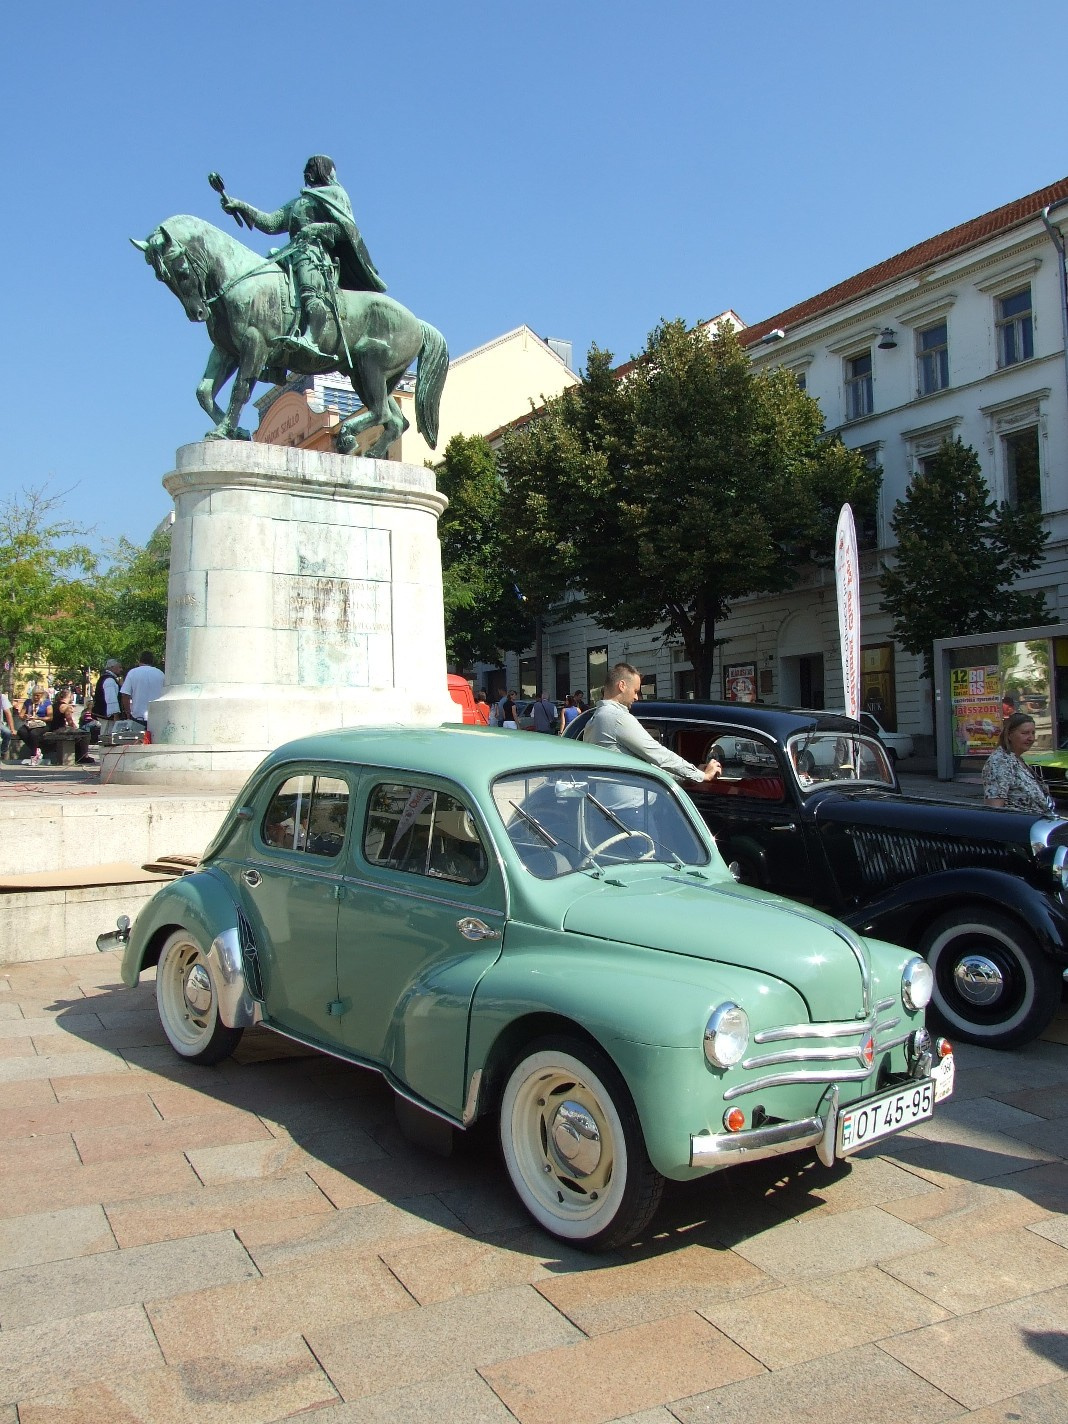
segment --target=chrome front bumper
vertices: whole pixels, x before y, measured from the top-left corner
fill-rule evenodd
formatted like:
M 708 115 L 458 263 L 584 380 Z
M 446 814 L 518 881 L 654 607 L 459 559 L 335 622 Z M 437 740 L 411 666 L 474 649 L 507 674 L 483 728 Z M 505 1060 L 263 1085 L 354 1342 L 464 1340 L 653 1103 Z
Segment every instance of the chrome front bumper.
M 815 1146 L 820 1162 L 829 1167 L 835 1162 L 835 1142 L 839 1104 L 838 1086 L 832 1086 L 821 1099 L 817 1115 L 811 1118 L 733 1133 L 691 1135 L 690 1167 L 714 1170 L 743 1161 L 754 1161 Z

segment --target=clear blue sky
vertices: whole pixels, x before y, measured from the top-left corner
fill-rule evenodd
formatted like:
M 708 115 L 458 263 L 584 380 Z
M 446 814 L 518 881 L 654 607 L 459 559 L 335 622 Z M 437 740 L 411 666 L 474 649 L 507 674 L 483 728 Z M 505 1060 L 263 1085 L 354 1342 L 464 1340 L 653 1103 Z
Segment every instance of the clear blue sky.
M 730 306 L 754 322 L 901 249 L 1068 174 L 1064 81 L 1068 12 L 1063 0 L 957 0 L 885 4 L 614 0 L 378 4 L 250 5 L 245 0 L 100 2 L 8 6 L 3 23 L 5 78 L 0 104 L 8 202 L 2 237 L 6 417 L 0 447 L 0 497 L 49 480 L 71 517 L 95 527 L 97 541 L 123 534 L 142 543 L 170 505 L 160 483 L 179 445 L 202 437 L 208 425 L 193 396 L 209 343 L 129 244 L 171 214 L 189 212 L 226 224 L 205 176 L 217 168 L 234 194 L 268 209 L 295 195 L 309 153 L 332 155 L 370 250 L 393 295 L 444 332 L 455 355 L 525 322 L 542 335 L 572 339 L 579 361 L 593 341 L 626 360 L 661 317 L 699 320 Z

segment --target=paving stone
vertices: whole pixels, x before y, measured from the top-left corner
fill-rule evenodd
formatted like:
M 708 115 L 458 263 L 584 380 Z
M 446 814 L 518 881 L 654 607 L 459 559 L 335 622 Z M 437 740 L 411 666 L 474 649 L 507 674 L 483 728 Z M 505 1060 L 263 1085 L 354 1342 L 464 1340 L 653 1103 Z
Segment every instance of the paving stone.
M 203 1356 L 206 1340 L 227 1341 L 227 1347 L 344 1327 L 358 1320 L 417 1309 L 416 1303 L 380 1260 L 372 1256 L 347 1259 L 334 1255 L 304 1269 L 189 1293 L 150 1304 L 147 1312 L 168 1365 Z
M 674 1316 L 733 1297 L 768 1288 L 775 1284 L 769 1277 L 735 1252 L 701 1245 L 694 1245 L 665 1251 L 616 1266 L 548 1277 L 537 1282 L 537 1290 L 586 1334 L 592 1336 Z
M 967 1417 L 967 1424 L 1063 1424 L 1068 1417 L 1068 1377 L 1054 1383 L 1001 1400 L 997 1403 L 969 1413 Z
M 328 1406 L 315 1412 L 308 1424 L 453 1424 L 515 1424 L 515 1416 L 502 1403 L 489 1386 L 476 1373 L 469 1371 L 420 1384 L 389 1390 L 351 1402 Z M 677 1424 L 668 1415 L 663 1424 Z
M 672 1403 L 672 1413 L 683 1424 L 808 1424 L 908 1424 L 932 1424 L 961 1416 L 960 1405 L 871 1344 L 770 1373 Z
M 518 1251 L 468 1238 L 442 1234 L 431 1241 L 415 1245 L 395 1245 L 381 1251 L 382 1259 L 397 1278 L 420 1304 L 429 1304 L 509 1286 L 538 1281 L 550 1276 L 547 1267 L 540 1261 Z
M 1029 1167 L 1001 1180 L 998 1184 L 1023 1196 L 1033 1203 L 1052 1212 L 1068 1213 L 1068 1173 L 1063 1162 L 1057 1161 Z
M 1068 1117 L 1068 1082 L 1059 1086 L 1036 1089 L 1031 1087 L 1011 1093 L 999 1095 L 1003 1101 L 1029 1114 L 1048 1119 Z
M 417 1238 L 450 1232 L 465 1236 L 461 1223 L 434 1197 L 420 1197 L 391 1203 L 383 1202 L 337 1211 L 328 1216 L 317 1216 L 254 1223 L 241 1229 L 240 1238 L 263 1274 L 293 1268 L 319 1253 L 350 1247 L 373 1253 L 388 1251 L 397 1242 L 411 1243 Z
M 928 1194 L 937 1190 L 931 1183 L 879 1155 L 871 1158 L 836 1164 L 831 1170 L 817 1162 L 807 1164 L 805 1173 L 783 1183 L 777 1197 L 777 1206 L 789 1209 L 791 1215 L 804 1211 L 808 1216 L 827 1215 L 868 1206 L 877 1206 L 903 1198 Z
M 980 1181 L 991 1180 L 1024 1170 L 1036 1164 L 1051 1161 L 1054 1155 L 1031 1145 L 1004 1135 L 993 1134 L 986 1142 L 975 1140 L 966 1143 L 944 1139 L 934 1140 L 908 1135 L 898 1138 L 886 1154 L 905 1168 L 939 1185 L 954 1184 L 960 1180 Z
M 53 1104 L 57 1101 L 51 1082 L 44 1080 L 28 1080 L 23 1082 L 5 1084 L 3 1090 L 3 1101 L 5 1109 L 13 1112 L 33 1109 Z
M 334 1213 L 334 1207 L 305 1175 L 263 1181 L 242 1182 L 209 1188 L 197 1184 L 192 1190 L 109 1205 L 107 1216 L 119 1245 L 124 1248 L 223 1230 L 239 1231 L 255 1224 Z
M 944 1322 L 884 1341 L 879 1347 L 968 1408 L 977 1408 L 1061 1379 L 1068 1370 L 1068 1290 L 1062 1287 Z
M 1062 1215 L 1047 1217 L 1030 1225 L 1028 1229 L 1035 1234 L 1040 1236 L 1063 1247 L 1068 1247 L 1068 1217 Z
M 146 1301 L 256 1276 L 257 1272 L 243 1247 L 231 1233 L 215 1233 L 180 1240 L 0 1272 L 0 1322 L 5 1330 Z
M 922 1250 L 932 1245 L 932 1238 L 877 1208 L 862 1208 L 857 1210 L 784 1223 L 736 1244 L 735 1251 L 771 1276 L 788 1281 L 835 1273 L 877 1263 L 900 1254 Z
M 582 1340 L 581 1334 L 530 1287 L 516 1287 L 457 1299 L 328 1331 L 310 1331 L 307 1338 L 312 1350 L 346 1401 L 392 1388 L 404 1387 L 467 1369 L 491 1365 L 510 1357 Z
M 0 1193 L 0 1220 L 43 1210 L 55 1210 L 87 1204 L 119 1202 L 184 1190 L 197 1184 L 197 1179 L 185 1158 L 176 1152 L 138 1159 L 136 1172 L 131 1172 L 128 1162 L 110 1162 L 86 1166 L 78 1165 L 59 1172 L 30 1173 L 9 1179 Z
M 562 1398 L 567 1400 L 566 1417 L 575 1424 L 596 1424 L 764 1372 L 759 1363 L 696 1314 L 684 1314 L 610 1333 L 569 1347 L 531 1352 L 479 1371 L 522 1424 L 560 1424 Z
M 971 1239 L 1041 1221 L 1049 1215 L 1047 1209 L 1005 1185 L 1010 1179 L 999 1179 L 996 1184 L 969 1183 L 934 1191 L 921 1196 L 885 1203 L 883 1209 L 942 1241 L 951 1241 L 958 1238 Z
M 990 1097 L 959 1101 L 955 1096 L 939 1106 L 935 1116 L 912 1127 L 903 1140 L 927 1139 L 999 1150 L 1001 1135 L 1016 1136 L 1036 1122 L 1035 1115 Z
M 24 1017 L 23 1011 L 17 1003 L 0 1001 L 0 1020 L 21 1019 Z
M 29 1173 L 61 1172 L 67 1168 L 79 1167 L 79 1158 L 72 1136 L 69 1132 L 7 1141 L 0 1144 L 0 1180 L 6 1181 L 15 1178 L 20 1178 Z
M 242 1117 L 247 1111 L 256 1112 L 254 1107 L 242 1108 L 219 1096 L 184 1084 L 174 1084 L 155 1078 L 149 1088 L 149 1095 L 163 1121 L 218 1114 L 236 1114 Z
M 841 1349 L 867 1344 L 887 1333 L 885 1313 L 871 1310 L 867 1291 L 861 1298 L 838 1291 L 838 1299 L 820 1298 L 815 1292 L 789 1286 L 698 1308 L 701 1315 L 772 1371 L 818 1358 Z M 914 1327 L 918 1318 L 915 1311 L 897 1316 L 897 1329 Z M 931 1309 L 930 1302 L 923 1302 L 919 1315 L 920 1319 Z M 871 1277 L 878 1274 L 873 1268 L 867 1271 L 866 1285 L 871 1288 Z M 853 1271 L 847 1274 L 856 1282 L 862 1273 Z M 923 1300 L 910 1292 L 902 1292 L 918 1302 Z M 864 1309 L 857 1310 L 858 1298 L 864 1301 Z
M 87 1007 L 85 1011 L 68 1013 L 61 1018 L 50 1015 L 11 1017 L 0 1017 L 0 1040 L 18 1037 L 30 1038 L 40 1035 L 57 1036 L 62 1033 L 76 1038 L 81 1033 L 86 1031 L 99 1035 L 103 1028 L 100 1018 Z
M 32 1039 L 11 1038 L 11 1039 L 0 1040 L 0 1060 L 15 1059 L 36 1058 L 36 1052 Z M 0 1073 L 0 1081 L 4 1081 L 4 1077 Z
M 504 1172 L 498 1172 L 493 1177 L 459 1188 L 437 1191 L 437 1195 L 472 1233 L 481 1236 L 524 1227 L 531 1219 L 520 1204 Z
M 58 1380 L 71 1387 L 114 1374 L 162 1366 L 164 1360 L 142 1306 L 130 1306 L 0 1331 L 0 1399 L 12 1402 L 53 1389 Z
M 239 1351 L 215 1350 L 205 1352 L 198 1361 L 137 1373 L 117 1374 L 76 1389 L 42 1395 L 20 1402 L 19 1424 L 194 1424 L 267 1424 L 337 1400 L 337 1394 L 303 1341 L 294 1340 L 282 1346 L 276 1342 Z
M 197 1174 L 206 1185 L 304 1172 L 321 1160 L 314 1152 L 286 1137 L 273 1138 L 261 1124 L 264 1140 L 223 1146 L 196 1148 L 187 1154 Z M 347 1133 L 342 1136 L 329 1135 L 329 1142 L 324 1143 L 311 1139 L 313 1145 L 350 1166 L 382 1157 L 382 1151 L 372 1139 L 361 1133 Z M 337 1161 L 327 1164 L 337 1167 Z
M 152 1076 L 133 1069 L 119 1072 L 91 1073 L 73 1076 L 59 1071 L 50 1081 L 56 1100 L 63 1102 L 80 1102 L 98 1098 L 109 1098 L 135 1094 L 147 1094 L 154 1085 Z M 5 1087 L 4 1096 L 6 1103 L 9 1089 Z
M 118 1249 L 106 1215 L 100 1205 L 88 1205 L 69 1209 L 14 1217 L 0 1222 L 0 1264 L 5 1270 Z
M 160 1118 L 147 1094 L 125 1096 L 120 1107 L 110 1099 L 58 1103 L 50 1091 L 47 1100 L 38 1104 L 19 1107 L 9 1105 L 0 1110 L 0 1144 L 6 1148 L 8 1141 L 57 1134 L 71 1134 L 75 1129 L 87 1131 L 94 1128 L 123 1127 L 135 1128 L 148 1124 L 160 1124 Z
M 1068 1283 L 1068 1250 L 1025 1229 L 981 1236 L 974 1240 L 962 1239 L 935 1249 L 881 1262 L 883 1270 L 956 1314 L 977 1310 Z
M 19 1082 L 25 1080 L 107 1073 L 125 1074 L 129 1070 L 125 1059 L 97 1049 L 86 1049 L 79 1052 L 69 1053 L 7 1057 L 0 1056 L 0 1083 Z
M 264 1125 L 251 1114 L 231 1115 L 207 1114 L 195 1119 L 163 1123 L 156 1114 L 154 1123 L 127 1129 L 114 1127 L 91 1129 L 76 1132 L 74 1138 L 81 1158 L 88 1165 L 100 1162 L 115 1161 L 172 1151 L 184 1151 L 192 1162 L 195 1151 L 220 1145 L 259 1141 L 266 1143 L 273 1141 Z
M 307 1174 L 336 1208 L 344 1210 L 350 1207 L 367 1205 L 383 1199 L 349 1173 L 312 1160 L 307 1167 Z

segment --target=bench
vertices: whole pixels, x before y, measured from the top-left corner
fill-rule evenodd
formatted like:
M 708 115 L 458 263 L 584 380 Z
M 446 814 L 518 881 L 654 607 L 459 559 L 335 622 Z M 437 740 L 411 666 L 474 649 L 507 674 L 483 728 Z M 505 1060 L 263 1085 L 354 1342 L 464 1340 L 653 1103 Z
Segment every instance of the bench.
M 76 743 L 80 740 L 88 740 L 89 734 L 87 730 L 64 729 L 44 732 L 40 739 L 44 751 L 51 753 L 50 759 L 53 765 L 71 766 L 76 764 Z

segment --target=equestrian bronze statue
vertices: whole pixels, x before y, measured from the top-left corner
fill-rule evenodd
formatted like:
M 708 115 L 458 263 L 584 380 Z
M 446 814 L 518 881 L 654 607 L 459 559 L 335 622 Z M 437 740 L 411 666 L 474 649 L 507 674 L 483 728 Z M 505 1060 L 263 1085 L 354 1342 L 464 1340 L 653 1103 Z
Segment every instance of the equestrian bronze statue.
M 213 348 L 196 396 L 216 424 L 207 439 L 250 439 L 238 420 L 257 380 L 281 385 L 289 374 L 318 374 L 338 370 L 348 377 L 365 408 L 341 423 L 334 442 L 339 453 L 354 452 L 361 432 L 381 425 L 381 433 L 364 453 L 381 458 L 408 426 L 392 391 L 416 360 L 415 409 L 417 430 L 433 449 L 437 442 L 439 405 L 449 360 L 444 337 L 389 296 L 355 224 L 348 196 L 337 180 L 331 160 L 321 155 L 308 159 L 301 194 L 272 214 L 230 197 L 217 173 L 209 176 L 225 210 L 240 224 L 269 233 L 289 232 L 289 244 L 265 258 L 225 232 L 196 217 L 181 215 L 166 220 L 143 242 L 133 240 L 162 282 L 179 298 L 190 320 L 206 322 Z M 235 378 L 225 412 L 216 400 L 229 377 Z

